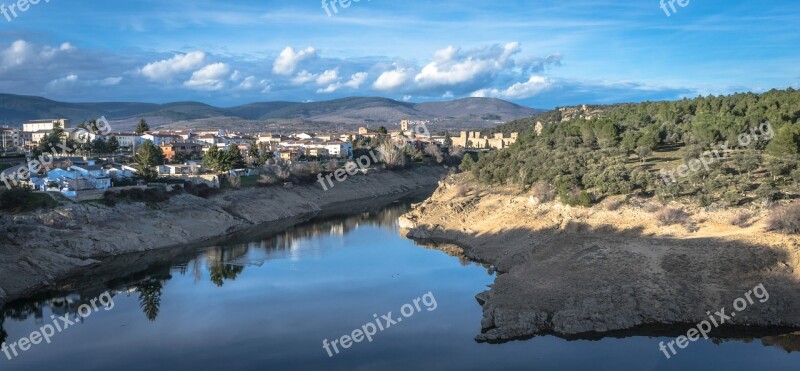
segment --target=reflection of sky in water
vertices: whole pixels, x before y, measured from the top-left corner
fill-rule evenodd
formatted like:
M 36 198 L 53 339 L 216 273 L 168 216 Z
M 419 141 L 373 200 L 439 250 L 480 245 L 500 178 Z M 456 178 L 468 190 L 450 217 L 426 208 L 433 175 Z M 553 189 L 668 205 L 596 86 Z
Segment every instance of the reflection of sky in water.
M 709 342 L 693 343 L 668 362 L 658 350 L 659 339 L 642 337 L 596 341 L 567 341 L 550 336 L 498 345 L 474 343 L 473 338 L 480 329 L 481 309 L 473 297 L 493 281 L 486 269 L 476 264 L 465 264 L 440 252 L 419 247 L 399 235 L 394 220 L 401 209 L 374 217 L 380 224 L 362 217 L 320 223 L 249 244 L 210 248 L 190 261 L 174 262 L 173 267 L 129 283 L 114 297 L 115 309 L 95 313 L 83 323 L 53 337 L 53 344 L 40 344 L 10 362 L 0 354 L 0 370 L 91 370 L 380 369 L 455 370 L 478 369 L 538 369 L 645 370 L 712 368 L 717 369 L 798 369 L 800 355 L 756 342 L 731 341 L 716 345 Z M 329 360 L 320 343 L 351 332 L 373 318 L 373 313 L 398 315 L 401 306 L 432 290 L 439 306 L 434 312 L 424 311 L 374 336 L 373 343 L 361 342 Z M 21 321 L 9 317 L 4 324 L 12 342 L 40 327 L 50 316 L 51 304 L 38 307 L 41 315 L 31 315 Z M 156 321 L 149 321 L 141 308 L 138 287 L 143 282 L 163 282 Z M 72 307 L 80 304 L 79 296 L 71 295 Z M 221 278 L 221 287 L 211 281 L 215 273 Z

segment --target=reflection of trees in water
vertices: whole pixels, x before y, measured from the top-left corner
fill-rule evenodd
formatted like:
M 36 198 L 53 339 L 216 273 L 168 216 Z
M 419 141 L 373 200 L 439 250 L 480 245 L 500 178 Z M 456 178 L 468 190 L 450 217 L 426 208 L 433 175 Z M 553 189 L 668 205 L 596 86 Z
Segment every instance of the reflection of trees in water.
M 218 247 L 210 248 L 207 253 L 207 257 L 209 265 L 210 279 L 213 283 L 219 287 L 223 286 L 226 280 L 234 280 L 244 271 L 244 266 L 240 263 L 235 263 L 235 260 L 239 259 L 247 255 L 249 249 L 247 245 L 238 245 L 227 247 Z
M 157 279 L 150 279 L 137 285 L 136 291 L 139 293 L 139 301 L 141 309 L 150 321 L 155 321 L 159 313 L 160 309 L 161 298 L 163 287 L 162 281 Z
M 789 334 L 774 336 L 768 336 L 761 339 L 762 343 L 766 346 L 773 346 L 784 350 L 788 353 L 800 351 L 800 331 Z
M 5 317 L 4 315 L 0 315 L 0 344 L 4 343 L 7 339 L 8 335 L 4 328 Z

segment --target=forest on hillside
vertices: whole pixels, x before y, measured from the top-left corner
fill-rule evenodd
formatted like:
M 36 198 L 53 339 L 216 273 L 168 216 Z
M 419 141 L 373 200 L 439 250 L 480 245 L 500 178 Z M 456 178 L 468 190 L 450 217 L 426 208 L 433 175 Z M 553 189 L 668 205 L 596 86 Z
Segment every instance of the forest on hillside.
M 770 203 L 782 199 L 792 199 L 798 197 L 800 180 L 800 90 L 771 90 L 762 94 L 747 93 L 658 102 L 607 106 L 589 119 L 580 116 L 562 121 L 557 109 L 530 119 L 514 121 L 496 130 L 501 131 L 519 131 L 524 134 L 516 144 L 505 150 L 482 154 L 476 162 L 467 157 L 461 168 L 473 173 L 480 182 L 491 184 L 506 184 L 548 186 L 564 203 L 589 205 L 608 196 L 634 193 L 657 196 L 666 199 L 688 198 L 704 207 L 719 201 L 731 207 L 756 202 Z M 538 120 L 545 125 L 538 136 L 534 129 Z

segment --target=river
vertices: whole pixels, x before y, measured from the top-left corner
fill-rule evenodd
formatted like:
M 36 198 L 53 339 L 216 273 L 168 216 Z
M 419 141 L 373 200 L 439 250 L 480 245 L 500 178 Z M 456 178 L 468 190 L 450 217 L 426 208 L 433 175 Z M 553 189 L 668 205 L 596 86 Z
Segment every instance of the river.
M 789 351 L 800 348 L 800 335 L 751 339 L 697 341 L 668 360 L 657 346 L 668 337 L 623 337 L 568 341 L 551 335 L 500 344 L 475 343 L 474 336 L 480 332 L 481 308 L 474 297 L 494 282 L 493 269 L 422 246 L 400 235 L 397 219 L 409 206 L 398 202 L 384 210 L 300 225 L 274 236 L 196 248 L 163 258 L 158 251 L 139 255 L 125 263 L 126 269 L 74 278 L 53 291 L 9 304 L 3 311 L 0 334 L 8 344 L 17 342 L 15 349 L 0 354 L 0 370 L 485 370 L 489 369 L 570 370 L 798 369 L 800 356 Z M 33 332 L 58 324 L 61 330 L 22 349 L 23 338 L 36 342 Z

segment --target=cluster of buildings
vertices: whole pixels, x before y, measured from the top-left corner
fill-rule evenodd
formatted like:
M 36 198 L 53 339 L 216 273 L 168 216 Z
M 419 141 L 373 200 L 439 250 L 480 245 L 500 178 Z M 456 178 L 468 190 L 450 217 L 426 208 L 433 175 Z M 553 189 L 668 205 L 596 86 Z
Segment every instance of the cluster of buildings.
M 246 159 L 253 146 L 257 146 L 259 154 L 267 154 L 287 161 L 339 159 L 353 158 L 353 142 L 358 139 L 373 138 L 402 138 L 409 145 L 421 150 L 430 145 L 445 146 L 448 140 L 446 136 L 434 136 L 428 131 L 427 122 L 401 121 L 399 130 L 374 131 L 366 127 L 359 128 L 357 132 L 334 134 L 297 133 L 291 134 L 248 134 L 216 129 L 165 131 L 150 131 L 142 134 L 118 132 L 90 133 L 74 128 L 69 119 L 27 120 L 21 130 L 7 127 L 0 127 L 0 152 L 16 151 L 25 152 L 36 147 L 43 138 L 54 131 L 57 126 L 64 128 L 65 136 L 81 141 L 92 141 L 98 138 L 108 139 L 115 137 L 122 152 L 109 156 L 106 162 L 79 157 L 56 158 L 45 167 L 30 173 L 29 183 L 40 191 L 57 191 L 72 197 L 79 191 L 108 189 L 117 181 L 134 177 L 137 170 L 125 163 L 125 158 L 130 156 L 146 141 L 150 141 L 161 149 L 170 164 L 159 166 L 159 174 L 166 176 L 197 176 L 204 172 L 199 162 L 211 148 L 227 150 L 236 145 Z M 459 137 L 450 138 L 453 146 L 477 149 L 503 149 L 516 142 L 518 135 L 513 132 L 508 139 L 500 133 L 488 138 L 477 132 L 462 131 Z M 22 164 L 3 173 L 14 171 L 27 165 Z M 121 163 L 114 162 L 121 157 Z
M 453 146 L 458 146 L 466 148 L 481 149 L 503 149 L 508 147 L 516 142 L 518 138 L 518 133 L 511 133 L 510 137 L 506 138 L 503 133 L 496 133 L 491 137 L 484 136 L 479 132 L 465 131 L 461 131 L 459 137 L 451 138 Z
M 76 130 L 71 128 L 70 120 L 66 119 L 52 119 L 50 120 L 36 120 L 28 121 L 23 124 L 23 129 L 21 130 L 15 128 L 5 127 L 0 128 L 0 151 L 5 152 L 35 147 L 46 135 L 51 133 L 57 125 L 69 132 L 71 130 Z

